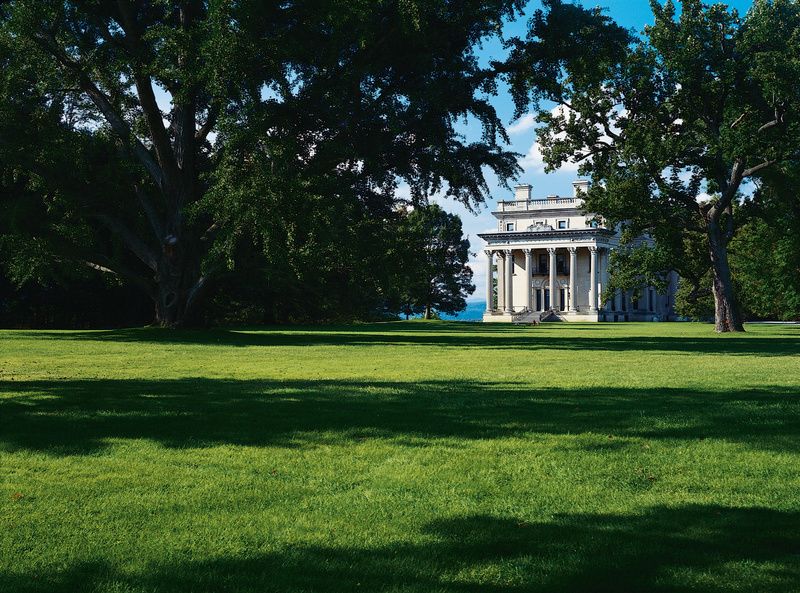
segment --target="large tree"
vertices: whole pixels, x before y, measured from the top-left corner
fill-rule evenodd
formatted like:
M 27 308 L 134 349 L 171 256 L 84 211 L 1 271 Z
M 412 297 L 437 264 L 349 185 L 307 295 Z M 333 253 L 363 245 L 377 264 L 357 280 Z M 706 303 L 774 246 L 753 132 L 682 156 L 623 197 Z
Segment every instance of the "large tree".
M 733 285 L 727 250 L 737 228 L 734 203 L 741 198 L 745 185 L 795 156 L 800 138 L 800 4 L 793 0 L 757 0 L 744 18 L 722 4 L 706 5 L 697 0 L 684 0 L 679 11 L 671 0 L 650 3 L 656 20 L 639 38 L 629 35 L 600 12 L 549 0 L 547 12 L 539 12 L 533 17 L 528 39 L 515 41 L 510 61 L 503 66 L 509 74 L 520 113 L 532 103 L 539 111 L 539 138 L 545 160 L 551 168 L 568 161 L 580 163 L 580 171 L 595 180 L 584 206 L 624 229 L 626 241 L 647 233 L 673 254 L 674 265 L 680 270 L 687 234 L 702 233 L 707 240 L 707 258 L 712 270 L 717 332 L 743 331 L 742 318 Z
M 390 212 L 399 179 L 410 185 L 414 202 L 423 203 L 428 195 L 439 190 L 472 205 L 489 195 L 483 171 L 488 167 L 503 181 L 517 173 L 515 157 L 500 146 L 506 134 L 487 98 L 496 91 L 492 70 L 481 67 L 473 51 L 482 38 L 499 33 L 501 21 L 521 9 L 522 0 L 312 2 L 88 0 L 12 0 L 0 6 L 0 35 L 7 92 L 2 98 L 33 113 L 48 113 L 42 125 L 2 139 L 14 168 L 14 188 L 25 184 L 25 191 L 8 191 L 6 200 L 39 200 L 42 212 L 49 216 L 48 197 L 58 193 L 72 224 L 48 224 L 35 237 L 43 259 L 75 261 L 141 286 L 154 299 L 157 323 L 168 326 L 182 323 L 213 278 L 229 267 L 238 242 L 255 240 L 272 257 L 325 250 L 349 235 L 345 229 L 320 248 L 325 229 L 381 213 Z M 40 159 L 20 158 L 26 142 L 56 135 L 65 140 L 60 146 L 45 144 L 46 151 L 60 150 L 62 160 L 89 158 L 78 165 L 86 191 L 63 191 L 61 176 Z M 103 163 L 79 150 L 70 155 L 73 138 L 79 135 L 92 145 L 102 141 L 120 173 L 101 199 L 86 200 L 96 177 L 103 175 Z M 482 139 L 469 143 L 457 133 L 457 121 L 467 117 L 482 124 Z M 295 224 L 307 212 L 322 214 L 305 229 Z M 18 239 L 26 235 L 17 228 L 9 231 Z

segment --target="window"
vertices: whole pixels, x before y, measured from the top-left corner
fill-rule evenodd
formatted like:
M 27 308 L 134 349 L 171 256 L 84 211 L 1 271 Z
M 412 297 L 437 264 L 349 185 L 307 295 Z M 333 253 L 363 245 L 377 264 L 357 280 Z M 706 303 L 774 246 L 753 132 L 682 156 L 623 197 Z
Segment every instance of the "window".
M 654 312 L 654 308 L 655 298 L 654 292 L 651 288 L 649 291 L 649 310 L 650 312 Z
M 557 224 L 557 228 L 562 230 L 568 228 L 568 220 L 558 220 Z
M 556 268 L 557 274 L 564 275 L 568 273 L 566 264 L 565 255 L 559 252 L 556 256 Z
M 506 223 L 506 231 L 514 231 L 515 229 L 515 223 L 511 222 L 510 223 Z
M 548 254 L 539 254 L 538 272 L 541 274 L 544 274 L 548 272 Z

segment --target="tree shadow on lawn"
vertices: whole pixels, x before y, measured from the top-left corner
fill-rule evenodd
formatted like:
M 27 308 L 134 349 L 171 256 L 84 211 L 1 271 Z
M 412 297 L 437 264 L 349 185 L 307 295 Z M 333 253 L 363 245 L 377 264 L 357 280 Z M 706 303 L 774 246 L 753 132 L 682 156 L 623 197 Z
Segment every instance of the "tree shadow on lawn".
M 21 593 L 75 591 L 141 591 L 171 593 L 198 591 L 254 593 L 268 591 L 311 591 L 325 593 L 348 591 L 402 591 L 408 593 L 521 592 L 653 592 L 696 591 L 725 593 L 750 591 L 795 592 L 800 581 L 800 513 L 756 508 L 731 508 L 711 505 L 653 507 L 635 515 L 563 514 L 547 522 L 528 523 L 515 518 L 478 515 L 442 519 L 426 526 L 422 543 L 397 543 L 380 547 L 289 545 L 267 554 L 254 547 L 242 555 L 190 561 L 188 551 L 170 550 L 138 573 L 125 572 L 101 559 L 46 573 L 29 574 L 9 573 L 4 578 L 8 590 Z
M 165 330 L 157 328 L 143 328 L 97 331 L 54 332 L 50 331 L 20 332 L 16 335 L 37 339 L 97 341 L 101 342 L 175 344 L 251 347 L 354 346 L 432 346 L 444 348 L 590 350 L 634 353 L 652 351 L 731 355 L 780 356 L 800 354 L 800 331 L 786 330 L 775 336 L 764 337 L 756 335 L 716 335 L 709 325 L 708 336 L 613 335 L 607 324 L 600 326 L 582 325 L 572 329 L 589 335 L 576 336 L 573 332 L 560 335 L 549 331 L 555 328 L 533 328 L 522 326 L 450 322 L 434 325 L 393 323 L 335 326 L 257 328 L 252 330 Z M 604 329 L 603 336 L 594 336 L 590 332 Z
M 168 380 L 0 381 L 0 449 L 44 451 L 54 455 L 87 454 L 106 448 L 106 439 L 148 439 L 169 447 L 201 447 L 221 444 L 294 447 L 388 439 L 423 445 L 434 439 L 487 439 L 539 434 L 559 435 L 588 433 L 646 439 L 693 439 L 716 438 L 776 451 L 800 451 L 800 398 L 793 388 L 767 388 L 758 390 L 721 392 L 628 388 L 532 389 L 526 384 L 459 381 L 394 382 L 318 380 L 304 381 L 189 379 Z

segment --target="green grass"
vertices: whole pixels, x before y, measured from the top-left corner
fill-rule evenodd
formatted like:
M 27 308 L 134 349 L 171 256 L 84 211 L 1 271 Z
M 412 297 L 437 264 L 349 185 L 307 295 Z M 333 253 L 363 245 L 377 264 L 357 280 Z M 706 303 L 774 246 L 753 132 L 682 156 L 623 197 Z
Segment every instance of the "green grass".
M 408 323 L 253 331 L 174 332 L 145 329 L 89 332 L 0 332 L 0 591 L 50 592 L 317 591 L 489 592 L 800 591 L 800 327 L 750 326 L 746 335 L 715 335 L 711 326 L 695 324 L 551 324 L 535 328 L 449 323 Z

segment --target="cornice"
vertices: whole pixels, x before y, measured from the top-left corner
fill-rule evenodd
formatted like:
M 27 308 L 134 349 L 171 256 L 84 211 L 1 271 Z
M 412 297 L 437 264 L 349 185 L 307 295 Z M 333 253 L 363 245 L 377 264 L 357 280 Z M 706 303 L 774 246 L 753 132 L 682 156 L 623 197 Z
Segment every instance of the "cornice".
M 616 233 L 612 230 L 601 228 L 591 228 L 587 229 L 552 230 L 546 231 L 515 231 L 484 233 L 479 233 L 478 236 L 487 241 L 513 241 L 537 239 L 555 239 L 568 240 L 574 238 L 585 238 L 598 237 L 609 238 L 614 237 Z

